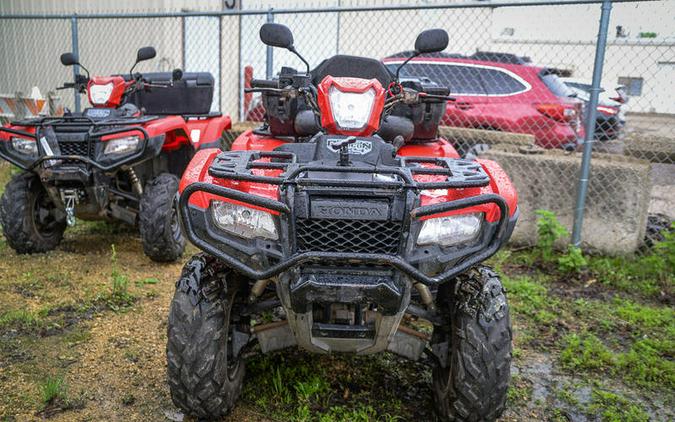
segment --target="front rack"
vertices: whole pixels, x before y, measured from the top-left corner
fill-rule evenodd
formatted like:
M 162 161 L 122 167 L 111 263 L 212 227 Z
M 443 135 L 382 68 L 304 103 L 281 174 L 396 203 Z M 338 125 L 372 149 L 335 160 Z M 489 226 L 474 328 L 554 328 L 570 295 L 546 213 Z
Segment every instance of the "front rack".
M 426 157 L 398 157 L 398 166 L 381 165 L 375 166 L 356 165 L 344 166 L 317 163 L 301 164 L 294 153 L 282 151 L 231 151 L 220 153 L 214 160 L 208 170 L 210 175 L 217 178 L 241 181 L 279 185 L 320 186 L 357 188 L 412 189 L 417 190 L 471 188 L 487 186 L 491 180 L 480 164 L 468 160 Z M 316 179 L 304 177 L 308 172 L 343 173 L 351 173 L 398 176 L 398 180 L 377 180 L 369 181 L 363 180 L 331 179 L 324 178 Z M 414 179 L 419 175 L 439 176 L 446 177 L 444 181 L 421 182 Z M 254 174 L 253 170 L 281 170 L 281 174 L 277 176 Z

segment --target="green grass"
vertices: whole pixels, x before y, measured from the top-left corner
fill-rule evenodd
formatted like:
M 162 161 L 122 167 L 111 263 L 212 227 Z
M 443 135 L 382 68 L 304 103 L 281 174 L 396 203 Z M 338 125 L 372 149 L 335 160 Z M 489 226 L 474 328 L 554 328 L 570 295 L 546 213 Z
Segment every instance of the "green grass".
M 646 422 L 650 420 L 649 415 L 645 412 L 643 408 L 633 403 L 624 397 L 612 392 L 594 389 L 592 393 L 592 400 L 587 410 L 589 413 L 599 415 L 602 421 L 609 422 Z
M 23 309 L 16 309 L 7 311 L 0 315 L 0 329 L 22 329 L 27 330 L 37 328 L 43 325 L 44 321 L 39 314 Z
M 525 276 L 512 278 L 508 277 L 501 277 L 507 292 L 512 312 L 524 316 L 533 322 L 539 324 L 548 324 L 554 321 L 557 317 L 555 310 L 558 306 L 559 302 L 556 298 L 550 297 L 546 285 L 542 282 L 543 278 L 535 279 Z
M 559 359 L 562 367 L 570 371 L 577 372 L 608 373 L 615 377 L 624 379 L 627 383 L 651 390 L 666 390 L 675 388 L 675 363 L 671 359 L 670 355 L 675 348 L 675 342 L 671 339 L 642 339 L 635 341 L 626 352 L 615 352 L 608 347 L 597 337 L 589 332 L 580 334 L 572 333 L 565 337 Z
M 45 406 L 51 404 L 57 400 L 67 401 L 67 387 L 62 377 L 60 376 L 49 376 L 40 385 L 40 395 L 42 403 Z

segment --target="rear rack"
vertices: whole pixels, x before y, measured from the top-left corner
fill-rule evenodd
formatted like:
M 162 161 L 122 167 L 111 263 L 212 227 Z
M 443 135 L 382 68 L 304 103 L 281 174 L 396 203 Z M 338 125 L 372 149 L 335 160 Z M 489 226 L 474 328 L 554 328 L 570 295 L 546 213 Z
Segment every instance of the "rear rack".
M 320 163 L 300 164 L 293 152 L 277 151 L 262 152 L 257 151 L 231 151 L 220 153 L 214 160 L 208 170 L 210 175 L 217 178 L 241 181 L 279 185 L 316 186 L 358 188 L 410 189 L 418 190 L 486 187 L 491 180 L 480 164 L 471 161 L 458 159 L 423 157 L 398 157 L 399 166 L 380 165 L 376 166 L 353 165 L 349 166 L 329 165 Z M 398 176 L 398 180 L 382 180 L 376 181 L 333 179 L 322 178 L 314 179 L 306 176 L 309 172 L 350 173 Z M 423 182 L 414 180 L 417 175 L 446 176 L 445 181 Z M 254 174 L 253 170 L 282 170 L 280 176 L 273 176 Z

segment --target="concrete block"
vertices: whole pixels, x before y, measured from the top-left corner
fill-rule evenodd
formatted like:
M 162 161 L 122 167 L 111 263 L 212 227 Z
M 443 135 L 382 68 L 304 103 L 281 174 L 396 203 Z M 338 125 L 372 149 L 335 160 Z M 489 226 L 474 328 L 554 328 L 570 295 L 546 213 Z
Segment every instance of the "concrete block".
M 582 235 L 583 247 L 614 255 L 632 253 L 637 249 L 644 236 L 651 189 L 650 162 L 618 155 L 604 154 L 594 154 L 591 163 L 591 172 Z M 557 150 L 536 150 L 504 146 L 498 146 L 483 153 L 480 157 L 496 161 L 503 167 L 517 188 L 519 200 L 520 217 L 511 241 L 518 244 L 535 244 L 537 240 L 536 219 L 535 210 L 542 209 L 553 211 L 571 233 L 581 159 L 581 153 L 567 153 Z M 562 239 L 559 246 L 563 247 L 570 239 Z
M 675 138 L 671 137 L 660 136 L 640 133 L 631 133 L 626 136 L 624 150 L 625 155 L 647 160 L 656 163 L 660 163 L 675 164 Z

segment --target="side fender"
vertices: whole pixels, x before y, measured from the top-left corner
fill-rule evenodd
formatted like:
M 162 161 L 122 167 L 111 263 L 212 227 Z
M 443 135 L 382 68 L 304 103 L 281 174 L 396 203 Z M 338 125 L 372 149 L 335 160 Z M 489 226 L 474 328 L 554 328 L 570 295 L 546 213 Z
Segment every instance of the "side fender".
M 232 126 L 232 122 L 229 115 L 222 115 L 224 116 L 211 117 L 203 119 L 197 118 L 192 118 L 187 121 L 187 128 L 190 140 L 195 149 L 218 147 L 218 143 L 224 131 L 230 129 Z
M 169 116 L 149 122 L 146 126 L 144 126 L 150 137 L 157 136 L 163 134 L 167 135 L 162 149 L 165 151 L 171 151 L 179 149 L 184 144 L 189 142 L 187 127 L 183 118 L 179 116 Z
M 513 216 L 517 208 L 518 196 L 515 187 L 506 173 L 497 162 L 485 159 L 477 159 L 476 162 L 480 163 L 490 177 L 490 186 L 493 192 L 503 197 L 506 201 L 509 207 L 510 216 Z

